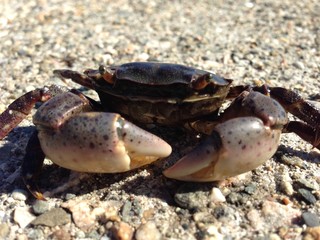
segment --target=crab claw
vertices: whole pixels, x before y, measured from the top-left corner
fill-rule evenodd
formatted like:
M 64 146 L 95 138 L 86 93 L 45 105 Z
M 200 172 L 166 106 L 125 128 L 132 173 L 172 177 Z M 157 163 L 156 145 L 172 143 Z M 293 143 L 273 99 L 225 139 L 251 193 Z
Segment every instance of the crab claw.
M 171 147 L 165 141 L 127 121 L 119 115 L 114 113 L 96 112 L 84 112 L 68 119 L 59 129 L 53 133 L 45 127 L 38 126 L 39 136 L 42 149 L 46 156 L 55 163 L 65 168 L 81 172 L 114 173 L 123 172 L 146 165 L 160 158 L 167 157 L 171 152 Z
M 175 165 L 164 171 L 164 175 L 169 178 L 186 181 L 190 181 L 205 182 L 222 180 L 254 169 L 273 156 L 277 149 L 280 136 L 282 130 L 266 127 L 261 119 L 254 117 L 241 117 L 229 120 L 216 126 L 211 136 L 210 136 L 190 153 L 178 161 Z

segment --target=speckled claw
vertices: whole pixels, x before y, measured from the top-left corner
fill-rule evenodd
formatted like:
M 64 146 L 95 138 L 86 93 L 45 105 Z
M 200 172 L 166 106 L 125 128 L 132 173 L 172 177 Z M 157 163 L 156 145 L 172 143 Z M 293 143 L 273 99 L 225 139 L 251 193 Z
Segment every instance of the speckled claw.
M 170 178 L 187 181 L 194 181 L 205 182 L 221 180 L 255 169 L 271 157 L 277 149 L 281 132 L 280 130 L 272 130 L 264 125 L 260 119 L 253 117 L 242 117 L 229 120 L 216 126 L 211 136 L 202 143 L 190 153 L 177 162 L 174 166 L 164 171 L 164 175 Z
M 75 89 L 70 91 L 61 93 L 43 104 L 32 118 L 37 128 L 28 143 L 24 160 L 22 167 L 22 177 L 27 187 L 34 196 L 39 199 L 44 199 L 36 184 L 39 175 L 42 167 L 45 156 L 61 167 L 80 172 L 113 173 L 125 172 L 151 163 L 160 158 L 166 157 L 171 154 L 171 149 L 170 145 L 160 138 L 138 127 L 115 113 L 99 112 L 95 111 L 93 102 Z
M 224 121 L 214 127 L 213 131 L 210 137 L 209 137 L 190 153 L 181 159 L 174 165 L 170 168 L 164 171 L 165 176 L 179 180 L 204 182 L 222 180 L 254 169 L 262 164 L 274 155 L 277 149 L 283 125 L 287 123 L 287 117 L 282 107 L 272 99 L 257 92 L 245 92 L 236 99 L 222 117 Z M 230 117 L 235 116 L 235 118 Z
M 65 111 L 70 105 L 73 112 L 77 111 L 76 108 L 83 108 L 77 96 L 69 93 L 64 93 L 69 95 L 67 98 L 62 94 L 41 106 L 34 117 L 33 121 L 37 124 L 38 128 L 41 147 L 47 157 L 57 164 L 65 168 L 81 172 L 117 173 L 126 171 L 146 165 L 160 158 L 170 155 L 171 151 L 171 146 L 158 137 L 138 127 L 122 118 L 119 114 L 102 112 L 82 112 L 68 118 L 68 113 L 60 114 L 55 107 L 50 106 L 57 106 Z M 47 118 L 54 115 L 54 121 L 50 121 L 51 117 Z M 54 109 L 53 113 L 50 109 Z

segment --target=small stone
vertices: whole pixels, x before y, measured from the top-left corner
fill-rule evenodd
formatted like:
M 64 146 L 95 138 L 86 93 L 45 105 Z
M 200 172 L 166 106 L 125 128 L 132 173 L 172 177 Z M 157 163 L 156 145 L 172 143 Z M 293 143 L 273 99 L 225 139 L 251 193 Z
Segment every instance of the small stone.
M 290 205 L 283 205 L 279 203 L 271 201 L 265 201 L 262 206 L 261 212 L 261 216 L 262 216 L 264 221 L 267 221 L 273 223 L 274 228 L 287 225 L 294 221 L 294 219 L 296 219 L 301 216 L 301 214 L 300 210 L 292 208 Z
M 1 223 L 0 226 L 0 239 L 5 239 L 9 233 L 10 232 L 10 228 L 9 228 L 8 224 L 4 223 Z
M 306 240 L 316 240 L 320 239 L 320 227 L 311 227 L 306 229 L 305 234 L 303 239 Z
M 121 240 L 131 240 L 133 237 L 134 229 L 128 224 L 124 222 L 118 222 L 120 223 L 115 223 L 112 230 L 114 234 L 116 239 Z
M 15 222 L 18 223 L 21 228 L 24 228 L 36 218 L 35 216 L 31 214 L 28 208 L 24 207 L 19 207 L 15 209 L 14 213 L 14 217 L 13 217 Z
M 291 183 L 286 181 L 281 181 L 280 186 L 282 191 L 288 195 L 290 196 L 293 195 L 294 191 L 293 187 Z
M 66 240 L 71 240 L 72 238 L 69 232 L 68 232 L 63 229 L 59 229 L 55 231 L 51 234 L 53 235 L 50 235 L 50 239 L 63 240 L 61 239 Z M 85 236 L 86 235 L 82 236 L 85 237 Z
M 251 226 L 256 230 L 263 230 L 264 225 L 265 227 L 264 221 L 261 216 L 258 210 L 254 209 L 252 209 L 246 215 L 249 221 Z
M 247 185 L 244 190 L 245 192 L 251 195 L 256 191 L 257 187 L 255 184 L 251 183 Z
M 160 240 L 161 238 L 161 234 L 157 228 L 154 222 L 147 222 L 147 223 L 140 225 L 138 229 L 136 230 L 135 237 L 138 240 L 151 239 L 156 240 Z
M 228 203 L 235 204 L 233 205 L 239 206 L 247 203 L 248 198 L 248 194 L 232 192 L 226 197 Z
M 212 215 L 207 211 L 200 211 L 193 214 L 193 220 L 196 222 L 207 222 L 214 221 L 214 219 Z
M 209 202 L 208 193 L 208 189 L 205 189 L 205 187 L 201 187 L 201 185 L 195 184 L 191 184 L 188 183 L 184 184 L 177 190 L 175 196 L 174 194 L 174 199 L 175 201 L 180 207 L 188 209 L 198 209 L 206 206 Z
M 300 168 L 305 168 L 306 165 L 304 161 L 300 158 L 296 156 L 288 156 L 284 155 L 282 156 L 281 157 L 281 161 L 286 164 L 288 165 L 292 165 Z
M 282 197 L 282 202 L 286 205 L 292 204 L 291 203 L 291 202 L 289 198 L 285 197 L 283 199 Z
M 219 232 L 216 226 L 212 224 L 210 225 L 208 225 L 206 230 L 208 234 L 211 238 L 209 239 L 221 240 L 225 239 L 224 238 L 222 234 L 220 233 Z
M 320 222 L 319 217 L 317 214 L 309 212 L 304 212 L 302 215 L 302 217 L 305 223 L 308 227 L 315 227 L 320 226 Z
M 293 66 L 299 69 L 303 70 L 305 67 L 303 63 L 299 61 L 296 62 L 295 63 L 294 61 Z
M 132 202 L 130 201 L 126 201 L 123 206 L 121 212 L 123 222 L 124 221 L 128 222 L 130 218 L 130 214 L 132 207 Z
M 37 200 L 36 200 L 32 207 L 34 213 L 37 215 L 43 214 L 45 212 L 49 210 L 49 203 L 47 201 Z
M 67 224 L 67 223 L 71 222 L 71 217 L 66 211 L 61 208 L 55 208 L 51 210 L 47 212 L 46 212 L 39 216 L 30 223 L 33 225 L 43 225 L 51 227 Z
M 298 181 L 298 183 L 302 185 L 303 187 L 313 190 L 319 190 L 319 185 L 316 181 L 311 179 L 309 180 L 302 178 L 301 177 Z
M 118 214 L 119 210 L 116 206 L 110 206 L 105 209 L 104 214 L 106 220 L 116 221 L 120 221 L 121 220 Z
M 39 239 L 43 239 L 44 237 L 43 231 L 40 229 L 32 229 L 28 234 L 28 239 L 31 239 L 29 240 L 33 239 L 37 240 Z
M 138 60 L 141 61 L 147 61 L 149 59 L 150 55 L 146 53 L 142 53 L 138 55 Z
M 28 195 L 27 191 L 26 191 L 22 189 L 15 189 L 12 193 L 11 195 L 13 199 L 21 201 L 26 201 Z
M 299 189 L 298 190 L 298 191 L 303 198 L 307 203 L 314 204 L 316 203 L 316 199 L 310 191 L 306 189 L 301 188 Z
M 78 202 L 71 200 L 65 204 L 68 204 L 68 208 L 72 213 L 73 220 L 77 227 L 79 227 L 82 231 L 87 232 L 91 231 L 93 228 L 95 224 L 95 217 L 97 217 L 93 214 L 88 202 L 86 201 L 82 201 Z
M 226 200 L 225 196 L 222 193 L 219 188 L 212 188 L 210 196 L 211 201 L 215 203 L 221 202 L 225 202 Z
M 76 238 L 79 239 L 85 238 L 86 236 L 85 232 L 84 232 L 80 230 L 76 232 L 75 235 Z
M 69 200 L 75 197 L 76 197 L 76 195 L 71 193 L 67 193 L 65 197 L 66 200 Z

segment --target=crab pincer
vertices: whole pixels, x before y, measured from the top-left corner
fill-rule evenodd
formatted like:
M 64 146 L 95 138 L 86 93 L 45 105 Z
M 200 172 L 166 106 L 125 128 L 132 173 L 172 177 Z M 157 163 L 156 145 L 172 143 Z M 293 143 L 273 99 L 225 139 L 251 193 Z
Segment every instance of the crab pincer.
M 211 135 L 190 153 L 181 159 L 172 167 L 163 172 L 166 177 L 187 181 L 193 181 L 204 182 L 221 180 L 255 169 L 273 156 L 278 147 L 281 133 L 283 126 L 288 122 L 286 112 L 278 102 L 258 92 L 250 91 L 252 92 L 244 92 L 238 97 L 234 101 L 221 117 L 222 123 L 217 124 L 212 131 Z
M 78 95 L 68 92 L 58 96 L 42 105 L 34 116 L 33 120 L 39 132 L 38 136 L 40 140 L 42 149 L 48 158 L 53 160 L 57 164 L 65 168 L 81 172 L 90 172 L 109 173 L 124 172 L 151 163 L 159 158 L 168 156 L 171 152 L 171 147 L 164 141 L 158 137 L 138 127 L 115 113 L 88 111 L 88 105 Z

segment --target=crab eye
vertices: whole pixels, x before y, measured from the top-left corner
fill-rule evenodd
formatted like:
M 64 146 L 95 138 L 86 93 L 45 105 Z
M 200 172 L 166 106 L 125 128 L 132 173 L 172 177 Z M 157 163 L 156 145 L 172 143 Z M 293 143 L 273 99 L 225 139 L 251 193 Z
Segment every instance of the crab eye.
M 107 70 L 106 67 L 107 66 L 101 65 L 99 67 L 99 72 L 101 75 L 105 74 Z
M 211 73 L 210 74 L 209 72 L 207 81 L 209 82 L 213 79 L 214 79 L 215 74 Z

